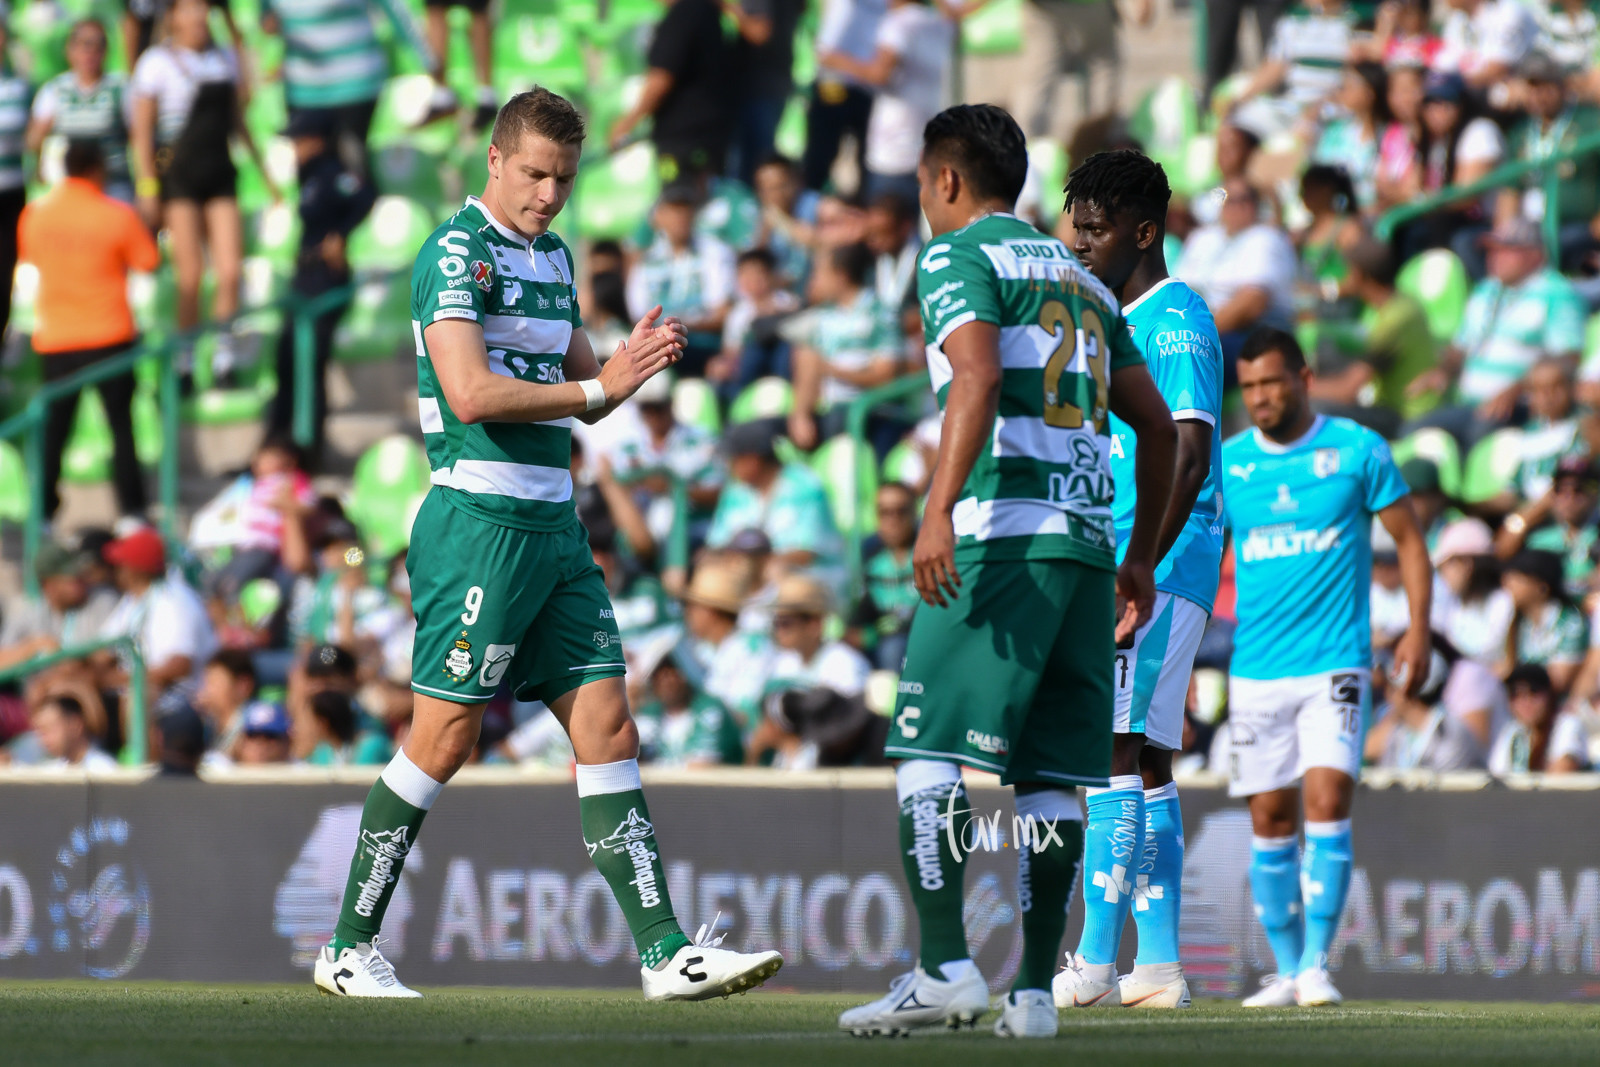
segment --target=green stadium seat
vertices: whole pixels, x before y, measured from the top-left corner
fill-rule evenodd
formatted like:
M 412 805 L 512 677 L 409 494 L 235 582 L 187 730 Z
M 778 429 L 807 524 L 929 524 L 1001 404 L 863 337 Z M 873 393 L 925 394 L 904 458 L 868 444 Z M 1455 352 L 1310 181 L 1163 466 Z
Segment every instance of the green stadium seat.
M 410 437 L 396 434 L 384 438 L 372 446 L 358 459 L 354 472 L 346 512 L 360 531 L 368 551 L 382 560 L 389 558 L 406 548 L 417 505 L 431 484 L 431 471 L 427 457 L 421 446 Z
M 963 50 L 968 55 L 1010 55 L 1021 52 L 1023 40 L 1023 0 L 993 0 L 961 22 Z
M 1030 141 L 1028 145 L 1029 162 L 1038 174 L 1040 183 L 1041 213 L 1046 223 L 1053 223 L 1060 214 L 1063 201 L 1063 191 L 1069 167 L 1069 162 L 1065 148 L 1058 141 L 1048 138 L 1038 138 Z
M 1219 184 L 1220 174 L 1216 165 L 1216 139 L 1213 133 L 1197 133 L 1186 143 L 1181 160 L 1173 168 L 1168 168 L 1169 182 L 1174 190 L 1186 196 L 1194 196 Z
M 1396 464 L 1402 464 L 1413 458 L 1423 458 L 1432 461 L 1439 470 L 1440 490 L 1448 497 L 1455 498 L 1461 490 L 1462 472 L 1459 448 L 1455 438 L 1446 431 L 1436 428 L 1424 428 L 1392 444 L 1392 453 Z
M 32 263 L 18 263 L 13 278 L 11 314 L 9 328 L 17 335 L 31 335 L 35 327 L 35 306 L 38 289 L 38 270 Z
M 132 406 L 132 419 L 136 453 L 142 464 L 153 467 L 158 463 L 162 453 L 163 435 L 163 424 L 155 392 L 142 387 L 135 390 Z
M 654 150 L 648 145 L 640 142 L 580 170 L 574 195 L 579 233 L 586 238 L 612 237 L 621 239 L 633 232 L 649 215 L 659 190 Z
M 424 205 L 441 205 L 445 199 L 443 175 L 444 161 L 442 157 L 408 144 L 394 143 L 373 152 L 373 176 L 381 194 L 404 197 Z
M 1523 431 L 1512 427 L 1493 432 L 1475 445 L 1468 455 L 1464 467 L 1460 497 L 1465 503 L 1474 504 L 1489 500 L 1510 486 L 1523 458 Z
M 392 360 L 397 354 L 413 349 L 409 281 L 403 274 L 361 282 L 357 287 L 351 304 L 335 332 L 334 357 L 349 362 Z
M 916 448 L 908 439 L 894 446 L 884 458 L 881 479 L 883 483 L 898 482 L 912 486 L 918 480 L 916 476 L 921 472 L 923 461 Z
M 870 446 L 842 433 L 824 442 L 811 457 L 811 467 L 823 481 L 837 527 L 842 531 L 858 530 L 865 535 L 876 529 L 875 497 L 877 489 L 877 463 Z
M 775 150 L 792 159 L 799 159 L 803 155 L 806 139 L 806 125 L 807 103 L 804 97 L 794 94 L 786 104 L 778 125 L 775 136 Z
M 1600 313 L 1596 313 L 1589 318 L 1586 324 L 1584 344 L 1582 353 L 1581 368 L 1582 372 L 1590 372 L 1600 365 Z
M 112 443 L 109 425 L 99 393 L 96 389 L 86 389 L 80 395 L 76 416 L 63 453 L 61 472 L 62 481 L 75 485 L 98 484 L 108 480 L 112 453 Z
M 20 523 L 26 519 L 30 509 L 29 489 L 25 463 L 19 449 L 8 441 L 0 440 L 0 519 Z
M 743 390 L 730 406 L 727 419 L 728 425 L 736 425 L 760 419 L 785 417 L 793 410 L 793 388 L 789 381 L 775 376 L 769 376 L 757 380 Z
M 1199 129 L 1198 101 L 1194 90 L 1185 79 L 1168 76 L 1151 89 L 1138 104 L 1129 120 L 1130 131 L 1144 146 L 1147 153 L 1164 166 L 1170 177 L 1186 171 L 1189 146 Z
M 678 422 L 697 427 L 715 435 L 721 431 L 721 418 L 716 392 L 706 380 L 685 378 L 678 381 L 673 385 L 672 398 L 673 413 Z
M 215 426 L 235 425 L 259 421 L 263 416 L 266 401 L 256 388 L 237 388 L 225 389 L 207 388 L 197 392 L 187 406 L 187 413 L 191 421 L 198 425 Z M 197 371 L 202 364 L 197 357 Z
M 1455 253 L 1447 249 L 1439 248 L 1426 251 L 1412 258 L 1401 269 L 1396 280 L 1396 289 L 1411 296 L 1421 304 L 1427 318 L 1430 331 L 1442 344 L 1452 341 L 1463 319 L 1472 284 L 1465 267 Z
M 580 31 L 569 22 L 553 14 L 503 15 L 495 27 L 493 37 L 493 55 L 495 83 L 503 100 L 538 83 L 559 92 L 581 91 L 588 85 L 589 79 Z
M 408 271 L 413 264 L 419 249 L 437 226 L 434 213 L 418 202 L 399 196 L 381 196 L 377 201 L 370 215 L 351 233 L 346 254 L 352 269 L 358 273 Z
M 19 56 L 20 72 L 35 87 L 66 69 L 65 43 L 74 17 L 57 4 L 33 2 L 12 14 L 9 23 L 13 55 Z
M 405 143 L 429 151 L 444 152 L 456 141 L 457 125 L 449 121 L 434 122 L 420 129 L 413 128 L 427 114 L 434 87 L 433 79 L 425 73 L 410 73 L 392 77 L 386 82 L 378 100 L 369 134 L 369 148 L 374 149 L 393 143 Z
M 259 255 L 267 258 L 285 273 L 292 273 L 298 249 L 300 225 L 296 208 L 290 202 L 266 206 L 248 214 L 245 229 L 245 250 L 247 255 Z

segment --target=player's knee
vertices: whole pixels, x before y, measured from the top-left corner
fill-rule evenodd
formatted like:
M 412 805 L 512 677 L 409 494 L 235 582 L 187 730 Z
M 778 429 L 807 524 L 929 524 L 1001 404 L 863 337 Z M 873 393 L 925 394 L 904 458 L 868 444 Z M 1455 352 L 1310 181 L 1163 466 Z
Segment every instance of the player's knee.
M 1174 753 L 1170 750 L 1146 745 L 1139 754 L 1137 772 L 1143 776 L 1145 789 L 1157 789 L 1173 782 L 1173 759 Z
M 1112 776 L 1140 775 L 1141 771 L 1141 752 L 1146 748 L 1143 734 L 1115 734 L 1113 738 L 1112 761 Z

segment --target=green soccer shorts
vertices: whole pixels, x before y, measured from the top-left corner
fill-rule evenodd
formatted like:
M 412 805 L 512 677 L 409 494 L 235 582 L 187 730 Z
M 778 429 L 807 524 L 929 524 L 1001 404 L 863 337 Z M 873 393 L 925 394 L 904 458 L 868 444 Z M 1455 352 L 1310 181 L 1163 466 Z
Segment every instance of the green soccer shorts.
M 888 758 L 947 760 L 999 774 L 1004 784 L 1040 782 L 1105 787 L 1110 772 L 1114 681 L 1105 667 L 1114 654 L 1114 575 L 1070 560 L 1021 561 L 958 562 L 962 582 L 958 597 L 943 609 L 919 603 L 912 619 L 893 723 L 884 749 Z
M 586 682 L 625 674 L 621 641 L 601 569 L 593 561 L 584 528 L 575 520 L 567 530 L 553 533 L 534 532 L 487 523 L 450 505 L 436 488 L 424 499 L 414 525 L 406 561 L 417 625 L 413 654 L 413 691 L 464 705 L 487 702 L 505 681 L 518 700 L 552 700 Z

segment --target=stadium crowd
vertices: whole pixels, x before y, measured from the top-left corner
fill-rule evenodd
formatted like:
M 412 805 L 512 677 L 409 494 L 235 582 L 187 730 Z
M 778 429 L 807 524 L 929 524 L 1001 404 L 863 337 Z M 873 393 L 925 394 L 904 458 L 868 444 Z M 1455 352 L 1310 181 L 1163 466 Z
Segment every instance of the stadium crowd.
M 910 551 L 940 427 L 918 378 L 924 351 L 913 276 L 923 240 L 915 174 L 923 123 L 948 102 L 961 22 L 986 5 L 869 0 L 673 0 L 642 42 L 644 75 L 636 101 L 589 132 L 594 151 L 627 148 L 647 129 L 663 180 L 637 232 L 578 237 L 579 304 L 597 352 L 608 353 L 654 303 L 689 326 L 687 357 L 602 424 L 574 428 L 576 504 L 615 604 L 645 761 L 688 768 L 747 763 L 792 769 L 878 762 L 915 593 Z M 1391 0 L 1373 7 L 1321 0 L 1280 16 L 1257 4 L 1264 51 L 1255 67 L 1236 72 L 1239 3 L 1210 0 L 1199 124 L 1216 148 L 1214 174 L 1172 208 L 1168 259 L 1212 307 L 1229 365 L 1255 327 L 1292 328 L 1315 359 L 1318 409 L 1364 422 L 1393 441 L 1436 562 L 1434 673 L 1414 700 L 1377 693 L 1366 753 L 1371 765 L 1401 769 L 1574 772 L 1600 756 L 1600 358 L 1587 323 L 1600 303 L 1600 153 L 1561 155 L 1600 132 L 1600 21 L 1583 0 Z M 331 58 L 319 41 L 372 21 L 366 0 L 263 0 L 261 25 L 285 39 L 280 71 L 252 53 L 225 3 L 130 4 L 121 29 L 126 72 L 107 67 L 109 19 L 91 15 L 71 25 L 62 72 L 40 83 L 0 77 L 0 226 L 40 274 L 32 345 L 48 381 L 131 349 L 140 338 L 124 296 L 127 273 L 153 267 L 157 230 L 178 286 L 174 328 L 193 329 L 209 282 L 213 322 L 238 310 L 242 240 L 229 138 L 256 155 L 239 103 L 266 76 L 284 80 L 301 231 L 291 291 L 309 299 L 350 282 L 346 245 L 378 196 L 367 136 L 388 67 L 378 41 Z M 343 308 L 317 318 L 318 431 L 307 449 L 292 441 L 290 390 L 282 386 L 249 468 L 192 518 L 186 543 L 169 544 L 149 525 L 131 425 L 132 372 L 100 387 L 115 445 L 119 523 L 49 539 L 33 561 L 40 595 L 8 602 L 0 619 L 0 672 L 99 638 L 130 637 L 142 662 L 154 759 L 174 774 L 238 764 L 383 765 L 407 734 L 414 627 L 404 557 L 329 490 L 320 381 Z M 0 762 L 102 767 L 127 743 L 133 662 L 106 649 L 0 685 Z M 1033 0 L 1023 5 L 1029 132 L 1049 125 L 1039 86 L 1070 60 L 1115 54 L 1111 4 Z M 465 111 L 444 72 L 449 26 L 432 0 L 425 35 L 403 4 L 378 5 L 435 85 L 421 122 L 484 128 L 496 101 L 486 20 L 468 22 L 476 100 Z M 1224 768 L 1231 589 L 1225 560 L 1223 591 L 1196 665 L 1181 770 Z M 487 715 L 478 760 L 566 766 L 572 751 L 549 710 L 500 693 Z M 1373 640 L 1380 659 L 1408 623 L 1398 567 L 1379 531 L 1373 593 Z M 1066 149 L 1073 163 L 1104 147 L 1141 146 L 1130 121 L 1111 113 L 1085 120 Z M 23 208 L 27 171 L 50 138 L 67 140 L 64 179 Z M 1042 166 L 1019 210 L 1073 243 Z M 804 153 L 790 159 L 774 149 L 781 113 L 796 93 L 805 99 Z M 76 400 L 51 417 L 45 443 L 48 511 Z M 1496 187 L 1436 197 L 1512 161 L 1547 161 Z M 209 382 L 226 385 L 240 363 L 224 331 L 209 354 Z M 117 221 L 73 241 L 71 223 L 88 210 Z M 275 357 L 280 387 L 294 378 L 288 328 Z M 796 86 L 797 57 L 815 78 Z

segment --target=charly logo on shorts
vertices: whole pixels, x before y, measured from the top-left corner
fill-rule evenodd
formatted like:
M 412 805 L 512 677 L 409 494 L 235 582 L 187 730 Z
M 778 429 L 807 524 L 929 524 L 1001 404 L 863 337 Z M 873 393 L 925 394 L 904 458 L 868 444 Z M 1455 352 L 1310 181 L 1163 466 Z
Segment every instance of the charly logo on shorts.
M 505 645 L 491 643 L 486 646 L 484 653 L 484 660 L 478 679 L 480 686 L 486 689 L 491 689 L 497 687 L 516 654 L 516 644 Z
M 444 672 L 458 680 L 467 678 L 472 672 L 474 663 L 471 651 L 471 644 L 466 640 L 468 631 L 462 631 L 460 636 L 454 643 L 454 647 L 446 654 Z
M 54 929 L 50 947 L 55 953 L 71 953 L 84 961 L 84 974 L 101 980 L 124 976 L 137 965 L 149 944 L 151 928 L 150 891 L 144 876 L 127 853 L 131 826 L 124 819 L 104 816 L 74 828 L 67 843 L 57 852 L 47 908 Z

